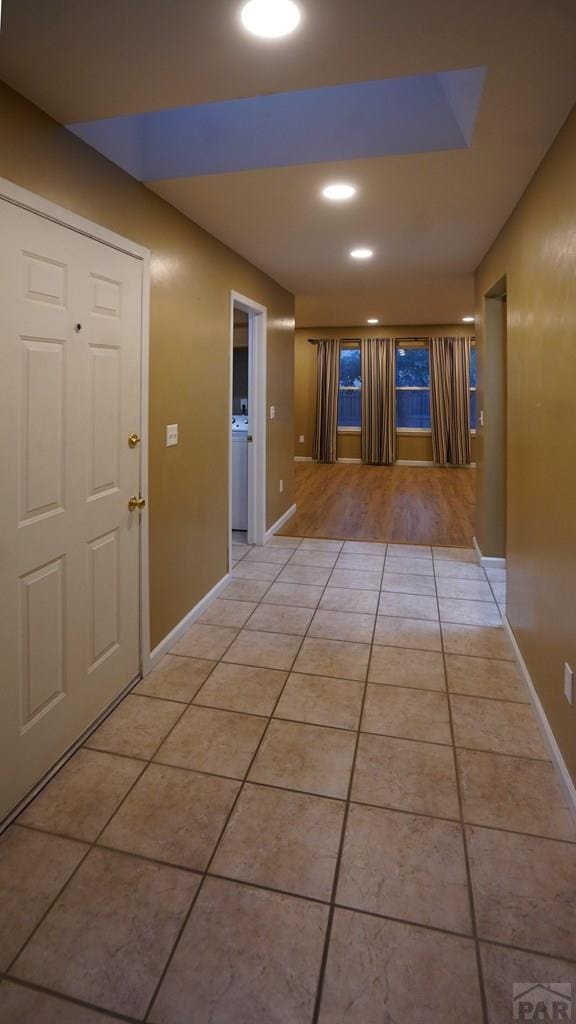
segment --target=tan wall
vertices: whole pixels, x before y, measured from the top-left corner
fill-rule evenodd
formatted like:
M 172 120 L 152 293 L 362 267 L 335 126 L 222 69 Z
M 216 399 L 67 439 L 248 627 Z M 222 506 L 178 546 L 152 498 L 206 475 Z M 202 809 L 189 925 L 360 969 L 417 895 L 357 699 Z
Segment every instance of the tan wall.
M 479 408 L 488 409 L 491 398 L 490 378 L 497 356 L 485 342 L 485 296 L 505 275 L 507 283 L 506 523 L 502 522 L 503 499 L 497 463 L 504 453 L 499 414 L 493 420 L 487 412 L 479 450 L 478 495 L 478 541 L 486 555 L 503 555 L 502 540 L 505 534 L 508 575 L 508 617 L 570 771 L 576 780 L 576 707 L 569 706 L 563 695 L 563 664 L 567 660 L 576 671 L 576 276 L 576 109 L 566 123 L 513 214 L 477 271 L 477 332 L 479 352 Z
M 311 458 L 312 452 L 315 410 L 316 366 L 316 348 L 308 342 L 310 338 L 331 338 L 357 340 L 362 338 L 375 336 L 414 337 L 426 337 L 450 334 L 465 334 L 462 325 L 434 326 L 383 326 L 373 327 L 297 328 L 295 339 L 295 407 L 294 413 L 295 457 Z M 409 461 L 433 461 L 431 434 L 399 434 L 398 439 L 398 459 Z M 361 458 L 360 433 L 339 433 L 338 438 L 338 458 Z M 475 460 L 476 438 L 472 437 L 472 459 Z M 301 434 L 305 439 L 303 444 L 299 440 Z
M 276 405 L 276 419 L 268 422 L 267 451 L 268 480 L 267 523 L 270 527 L 294 501 L 293 468 L 293 296 L 8 88 L 0 83 L 0 175 L 143 245 L 152 251 L 150 370 L 150 552 L 152 645 L 156 645 L 227 571 L 228 487 L 228 453 L 230 438 L 229 362 L 230 358 L 230 289 L 236 290 L 268 307 L 268 404 Z M 175 422 L 180 426 L 180 446 L 168 449 L 164 446 L 164 425 Z M 279 494 L 279 478 L 284 480 L 284 494 Z

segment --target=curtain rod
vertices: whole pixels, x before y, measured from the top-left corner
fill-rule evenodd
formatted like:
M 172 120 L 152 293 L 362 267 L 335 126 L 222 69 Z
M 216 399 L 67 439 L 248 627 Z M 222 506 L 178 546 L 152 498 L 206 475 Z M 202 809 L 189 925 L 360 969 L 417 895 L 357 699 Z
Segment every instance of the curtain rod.
M 394 340 L 399 343 L 404 341 L 409 342 L 427 342 L 434 337 L 439 337 L 436 335 L 428 335 L 426 336 L 418 336 L 394 337 Z M 340 341 L 345 343 L 361 341 L 360 338 L 336 338 L 328 340 Z M 316 344 L 323 339 L 313 338 L 309 338 L 308 341 L 311 344 Z M 456 335 L 459 337 L 465 337 L 469 335 L 462 334 L 464 335 Z M 475 340 L 475 335 L 470 335 L 471 339 Z

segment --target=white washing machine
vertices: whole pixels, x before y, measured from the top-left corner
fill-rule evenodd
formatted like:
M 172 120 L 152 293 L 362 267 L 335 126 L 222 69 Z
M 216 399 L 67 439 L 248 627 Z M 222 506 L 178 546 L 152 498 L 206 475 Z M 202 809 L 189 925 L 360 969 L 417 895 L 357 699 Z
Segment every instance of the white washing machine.
M 248 416 L 242 415 L 232 416 L 232 529 L 236 531 L 246 531 L 248 527 Z

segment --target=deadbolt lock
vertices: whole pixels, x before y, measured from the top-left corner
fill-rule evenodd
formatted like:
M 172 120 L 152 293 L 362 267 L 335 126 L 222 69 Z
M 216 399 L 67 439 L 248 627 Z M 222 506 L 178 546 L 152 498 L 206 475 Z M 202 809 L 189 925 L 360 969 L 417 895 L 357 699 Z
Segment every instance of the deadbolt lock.
M 128 438 L 128 444 L 131 449 L 135 448 L 139 444 L 141 440 L 140 436 L 136 433 L 131 433 Z
M 128 502 L 128 507 L 130 511 L 141 510 L 145 507 L 146 503 L 145 499 L 140 496 L 132 496 Z

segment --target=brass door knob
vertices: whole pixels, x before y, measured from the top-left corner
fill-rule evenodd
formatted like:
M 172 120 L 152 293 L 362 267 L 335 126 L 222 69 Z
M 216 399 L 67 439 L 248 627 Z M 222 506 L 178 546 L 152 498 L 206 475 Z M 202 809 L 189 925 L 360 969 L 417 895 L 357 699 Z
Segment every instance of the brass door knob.
M 145 499 L 140 496 L 132 496 L 128 502 L 128 507 L 130 511 L 141 510 L 145 507 L 146 503 Z
M 135 448 L 139 444 L 141 440 L 140 436 L 136 433 L 131 433 L 128 438 L 128 444 L 131 449 Z

